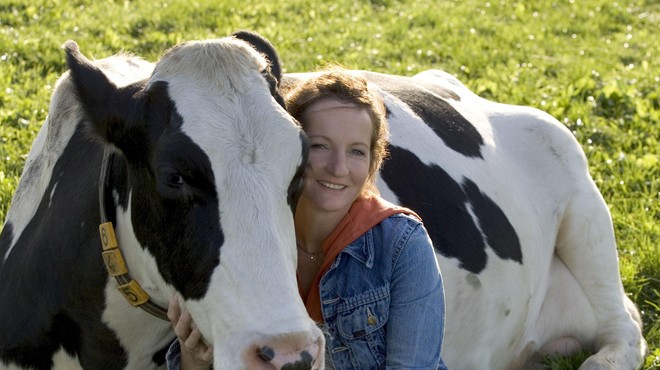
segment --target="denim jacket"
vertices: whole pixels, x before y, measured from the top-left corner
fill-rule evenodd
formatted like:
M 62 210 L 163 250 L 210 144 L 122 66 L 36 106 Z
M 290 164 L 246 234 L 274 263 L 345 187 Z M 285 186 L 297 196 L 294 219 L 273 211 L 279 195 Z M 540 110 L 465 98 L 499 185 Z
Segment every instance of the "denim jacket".
M 321 306 L 326 328 L 326 359 L 337 369 L 434 369 L 446 370 L 440 354 L 444 331 L 444 292 L 440 273 L 429 236 L 421 222 L 414 218 L 403 214 L 397 214 L 387 218 L 343 249 L 320 281 Z
M 421 222 L 414 218 L 403 214 L 396 214 L 383 220 L 341 251 L 320 282 L 321 308 L 325 322 L 326 348 L 326 362 L 329 368 L 345 370 L 390 369 L 420 369 L 447 370 L 440 354 L 444 331 L 444 292 L 440 273 L 429 237 Z M 167 353 L 168 369 L 179 369 L 180 348 L 176 339 Z

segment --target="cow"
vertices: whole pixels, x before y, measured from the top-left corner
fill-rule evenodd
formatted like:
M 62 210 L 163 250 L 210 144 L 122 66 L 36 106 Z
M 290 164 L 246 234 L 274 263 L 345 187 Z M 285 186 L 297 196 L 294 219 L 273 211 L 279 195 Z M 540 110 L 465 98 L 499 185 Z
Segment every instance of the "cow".
M 213 346 L 215 369 L 323 369 L 324 334 L 308 316 L 299 296 L 295 275 L 296 253 L 292 208 L 300 189 L 307 148 L 305 136 L 283 107 L 276 86 L 280 72 L 279 61 L 264 58 L 269 51 L 258 52 L 254 47 L 273 47 L 258 36 L 243 31 L 231 37 L 183 43 L 168 50 L 155 65 L 126 54 L 90 62 L 72 41 L 65 43 L 69 71 L 56 83 L 47 117 L 31 149 L 0 237 L 0 369 L 163 369 L 165 351 L 175 336 L 164 309 L 173 296 L 192 314 L 206 340 Z
M 585 155 L 576 139 L 566 127 L 546 113 L 534 108 L 502 104 L 480 98 L 449 73 L 437 70 L 428 70 L 411 77 L 397 76 L 365 71 L 349 71 L 365 79 L 384 100 L 391 132 L 389 152 L 377 182 L 381 195 L 391 202 L 411 208 L 421 216 L 433 242 L 445 285 L 446 303 L 446 333 L 441 355 L 450 370 L 490 369 L 499 370 L 542 368 L 541 358 L 554 354 L 568 355 L 580 349 L 594 353 L 581 365 L 580 370 L 615 369 L 637 370 L 648 350 L 641 332 L 641 319 L 637 309 L 624 292 L 619 272 L 616 242 L 609 210 L 589 173 Z M 318 73 L 286 73 L 280 86 L 284 95 L 297 82 Z
M 387 200 L 413 208 L 423 219 L 432 239 L 445 284 L 447 311 L 443 358 L 450 369 L 526 369 L 536 367 L 540 356 L 557 352 L 565 354 L 581 347 L 593 353 L 580 369 L 636 369 L 646 352 L 638 310 L 624 293 L 619 274 L 615 239 L 608 208 L 588 172 L 586 158 L 577 141 L 561 123 L 538 109 L 494 103 L 478 97 L 451 75 L 433 69 L 409 78 L 366 71 L 350 72 L 363 77 L 385 100 L 391 133 L 390 155 L 378 178 L 379 191 Z M 146 280 L 152 287 L 151 295 L 161 304 L 170 293 L 181 297 L 201 329 L 213 324 L 207 317 L 211 312 L 240 320 L 227 328 L 236 336 L 246 319 L 235 310 L 247 311 L 240 303 L 241 293 L 216 299 L 206 307 L 195 306 L 186 284 L 197 284 L 198 275 L 185 274 L 186 283 L 168 285 L 169 274 L 178 274 L 177 266 L 170 266 L 160 251 L 121 241 L 131 254 L 126 258 L 133 272 L 145 267 L 151 274 L 137 276 L 136 281 Z M 249 41 L 265 54 L 275 78 L 266 78 L 271 95 L 285 94 L 296 81 L 311 77 L 316 73 L 287 73 L 277 82 L 280 70 L 277 53 L 261 38 Z M 251 143 L 253 150 L 245 152 L 246 136 L 233 143 L 235 152 L 229 156 L 240 163 L 253 161 L 262 146 L 288 150 L 288 143 L 268 130 L 269 142 Z M 199 114 L 201 96 L 184 91 L 174 95 L 177 110 L 185 111 L 183 122 L 211 113 L 217 118 L 219 109 L 207 107 Z M 297 304 L 272 301 L 272 295 L 261 289 L 250 292 L 268 308 L 298 309 Z M 98 306 L 124 303 L 115 291 L 117 284 L 101 276 L 106 288 Z M 301 164 L 301 156 L 285 157 L 278 154 L 275 169 L 289 168 L 288 182 L 294 184 L 294 169 Z M 234 205 L 253 211 L 254 202 L 235 188 L 223 196 L 242 195 Z M 129 354 L 149 351 L 135 342 L 121 342 L 116 351 Z M 262 200 L 264 207 L 285 197 L 294 204 L 295 185 L 290 185 L 286 194 Z M 125 185 L 112 193 L 117 212 L 124 216 L 127 207 L 121 207 Z M 236 224 L 236 241 L 243 237 L 245 248 L 251 247 L 250 230 Z M 122 307 L 123 315 L 135 315 L 134 326 L 154 318 Z M 227 353 L 215 349 L 215 368 L 238 368 L 216 357 Z M 49 112 L 69 113 L 68 105 L 54 100 Z M 207 132 L 209 124 L 190 136 L 204 142 L 205 136 L 219 140 Z M 279 226 L 289 230 L 291 213 L 280 212 Z M 286 122 L 286 114 L 273 103 L 258 108 L 280 113 Z M 214 344 L 226 333 L 205 329 Z M 208 156 L 225 166 L 227 153 Z M 177 261 L 185 256 L 179 252 L 174 259 L 178 266 L 201 260 Z M 126 327 L 117 340 L 138 334 Z M 24 212 L 17 211 L 8 216 L 11 233 L 13 219 Z M 132 222 L 118 220 L 118 233 Z M 253 117 L 242 111 L 233 113 L 232 118 Z M 154 221 L 133 218 L 132 224 L 149 224 Z M 22 216 L 22 225 L 33 219 L 34 212 Z M 6 242 L 3 235 L 0 252 L 16 243 Z M 54 192 L 43 185 L 39 195 Z M 237 284 L 225 274 L 221 282 Z M 295 163 L 288 168 L 281 163 L 293 159 Z M 266 253 L 261 258 L 271 257 L 261 248 L 253 253 Z M 103 325 L 108 326 L 107 313 L 103 313 Z M 82 113 L 76 113 L 74 123 L 81 120 Z M 172 81 L 180 71 L 168 73 Z M 320 356 L 314 366 L 323 367 Z M 224 257 L 227 241 L 220 250 Z M 107 75 L 110 67 L 101 67 Z

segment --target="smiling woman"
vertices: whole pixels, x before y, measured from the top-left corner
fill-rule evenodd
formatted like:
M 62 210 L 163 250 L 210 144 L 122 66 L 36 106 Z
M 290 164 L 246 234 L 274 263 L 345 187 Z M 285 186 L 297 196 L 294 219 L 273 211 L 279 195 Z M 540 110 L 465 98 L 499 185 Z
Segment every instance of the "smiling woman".
M 308 253 L 323 253 L 326 257 L 320 266 L 303 257 L 298 260 L 299 287 L 311 317 L 327 326 L 327 353 L 337 369 L 390 367 L 446 369 L 440 355 L 444 329 L 444 295 L 439 270 L 434 260 L 430 239 L 416 214 L 409 210 L 392 205 L 377 195 L 375 179 L 386 153 L 386 142 L 389 134 L 383 102 L 369 87 L 366 80 L 339 70 L 328 71 L 294 86 L 287 96 L 288 110 L 301 124 L 309 138 L 310 152 L 305 177 L 305 186 L 295 214 L 296 235 L 299 246 Z M 365 261 L 348 257 L 361 255 L 366 247 Z M 342 297 L 332 303 L 320 297 Z M 415 274 L 406 273 L 406 269 L 418 267 Z M 373 237 L 373 245 L 363 243 Z M 370 267 L 369 259 L 377 261 Z M 373 300 L 371 304 L 358 304 Z M 360 327 L 359 322 L 368 324 Z

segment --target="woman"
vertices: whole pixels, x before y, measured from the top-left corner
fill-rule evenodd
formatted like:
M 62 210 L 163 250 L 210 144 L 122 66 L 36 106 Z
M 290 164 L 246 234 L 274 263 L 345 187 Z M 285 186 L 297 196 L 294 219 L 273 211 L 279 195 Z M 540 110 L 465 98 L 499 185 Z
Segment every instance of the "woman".
M 310 317 L 326 327 L 326 361 L 338 369 L 446 369 L 440 355 L 444 326 L 444 295 L 440 273 L 429 237 L 420 219 L 413 211 L 391 204 L 379 197 L 375 185 L 375 179 L 386 153 L 388 131 L 383 103 L 368 88 L 366 80 L 341 71 L 329 71 L 293 87 L 286 98 L 289 113 L 300 122 L 309 139 L 310 148 L 309 159 L 304 178 L 304 189 L 296 208 L 295 221 L 298 250 L 298 278 L 300 291 Z M 198 330 L 192 330 L 189 314 L 180 315 L 176 304 L 170 306 L 170 316 L 182 347 L 182 369 L 209 369 L 212 353 L 203 343 Z

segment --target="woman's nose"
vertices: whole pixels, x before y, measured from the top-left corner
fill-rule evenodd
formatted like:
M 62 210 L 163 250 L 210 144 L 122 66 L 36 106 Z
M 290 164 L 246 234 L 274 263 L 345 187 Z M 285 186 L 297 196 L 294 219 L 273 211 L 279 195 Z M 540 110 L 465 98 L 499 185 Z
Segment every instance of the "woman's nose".
M 344 176 L 349 173 L 347 159 L 346 154 L 340 151 L 334 151 L 331 156 L 330 160 L 327 167 L 329 172 L 335 176 Z

